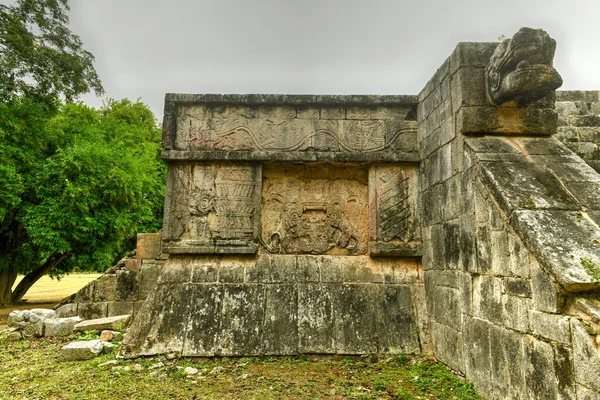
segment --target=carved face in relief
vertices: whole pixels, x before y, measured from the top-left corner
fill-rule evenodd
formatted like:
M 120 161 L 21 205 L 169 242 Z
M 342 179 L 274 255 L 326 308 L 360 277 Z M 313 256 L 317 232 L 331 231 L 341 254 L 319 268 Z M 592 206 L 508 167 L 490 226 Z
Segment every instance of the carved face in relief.
M 521 28 L 512 38 L 504 40 L 496 49 L 490 60 L 486 73 L 486 83 L 488 100 L 493 105 L 499 105 L 509 101 L 515 101 L 520 105 L 526 104 L 544 97 L 562 85 L 562 79 L 553 66 L 553 59 L 557 43 L 542 29 Z
M 368 236 L 368 199 L 366 176 L 366 170 L 359 167 L 350 167 L 344 168 L 328 166 L 319 167 L 319 171 L 309 169 L 302 166 L 265 167 L 263 171 L 263 203 L 261 219 L 263 244 L 266 250 L 274 253 L 297 254 L 339 254 L 350 255 L 366 253 Z

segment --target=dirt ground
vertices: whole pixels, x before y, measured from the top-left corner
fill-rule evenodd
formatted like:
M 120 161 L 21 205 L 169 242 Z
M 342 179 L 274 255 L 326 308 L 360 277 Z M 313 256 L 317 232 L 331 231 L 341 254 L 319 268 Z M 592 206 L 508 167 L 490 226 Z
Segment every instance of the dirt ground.
M 47 308 L 51 308 L 58 304 L 63 299 L 74 293 L 91 281 L 98 278 L 101 274 L 71 274 L 65 276 L 59 280 L 50 278 L 49 276 L 45 276 L 35 283 L 24 297 L 23 302 L 18 304 L 5 306 L 0 305 L 0 325 L 5 324 L 8 314 L 12 311 L 18 309 Z M 19 276 L 15 285 L 23 278 Z

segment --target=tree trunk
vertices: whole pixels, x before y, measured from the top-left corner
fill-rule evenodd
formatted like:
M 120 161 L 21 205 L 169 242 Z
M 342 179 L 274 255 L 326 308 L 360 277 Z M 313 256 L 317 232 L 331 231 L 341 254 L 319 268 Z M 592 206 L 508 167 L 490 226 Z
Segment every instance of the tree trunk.
M 43 264 L 39 267 L 28 273 L 19 283 L 15 289 L 12 293 L 11 298 L 11 302 L 15 303 L 21 300 L 34 283 L 36 282 L 43 276 L 49 272 L 56 266 L 65 259 L 66 255 L 56 255 L 51 257 Z
M 8 304 L 12 302 L 11 295 L 11 290 L 14 283 L 17 277 L 17 270 L 10 267 L 4 269 L 0 269 L 0 304 Z

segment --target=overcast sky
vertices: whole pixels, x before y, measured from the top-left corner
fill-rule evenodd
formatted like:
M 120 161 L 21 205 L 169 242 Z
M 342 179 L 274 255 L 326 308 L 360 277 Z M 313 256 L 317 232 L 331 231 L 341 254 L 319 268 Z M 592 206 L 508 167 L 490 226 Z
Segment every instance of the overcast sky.
M 452 1 L 416 0 L 161 0 L 71 0 L 71 26 L 96 58 L 96 68 L 103 82 L 107 97 L 140 99 L 150 106 L 158 119 L 162 119 L 164 94 L 168 92 L 203 93 L 370 94 L 417 94 L 460 41 L 496 41 L 499 35 L 511 36 L 522 26 L 545 29 L 558 43 L 554 64 L 565 80 L 562 89 L 600 90 L 600 0 L 458 0 Z M 82 98 L 89 105 L 99 106 L 103 101 L 90 95 Z

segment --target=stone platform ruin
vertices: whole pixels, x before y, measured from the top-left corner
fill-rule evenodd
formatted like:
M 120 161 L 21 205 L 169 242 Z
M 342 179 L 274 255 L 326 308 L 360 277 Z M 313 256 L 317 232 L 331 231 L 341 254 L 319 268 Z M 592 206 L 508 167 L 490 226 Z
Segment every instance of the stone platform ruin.
M 187 356 L 233 356 L 310 353 L 339 354 L 429 352 L 474 383 L 478 391 L 490 399 L 600 399 L 600 191 L 597 156 L 599 92 L 561 94 L 557 107 L 555 90 L 563 81 L 551 65 L 556 44 L 544 31 L 525 28 L 503 43 L 460 43 L 417 96 L 166 95 L 162 156 L 169 166 L 161 250 L 169 256 L 156 283 L 137 313 L 119 355 L 126 357 L 172 352 Z

